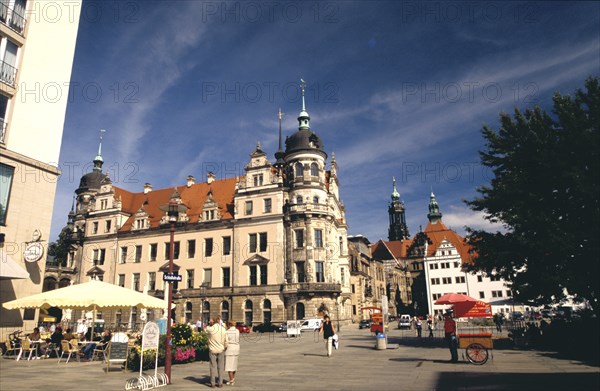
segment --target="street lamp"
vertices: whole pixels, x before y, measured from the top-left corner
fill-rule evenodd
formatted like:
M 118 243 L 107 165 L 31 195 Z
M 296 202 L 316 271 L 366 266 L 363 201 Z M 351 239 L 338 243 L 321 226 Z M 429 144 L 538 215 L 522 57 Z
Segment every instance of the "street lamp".
M 174 242 L 175 225 L 178 219 L 180 213 L 184 213 L 188 208 L 184 205 L 180 203 L 180 196 L 176 188 L 171 196 L 168 204 L 160 206 L 160 209 L 168 213 L 168 221 L 170 225 L 170 237 L 169 260 L 169 276 L 173 275 Z M 166 337 L 165 356 L 165 376 L 166 374 L 169 385 L 171 382 L 171 365 L 172 361 L 171 348 L 171 325 L 172 317 L 171 313 L 172 307 L 173 281 L 167 279 L 168 287 L 167 332 Z

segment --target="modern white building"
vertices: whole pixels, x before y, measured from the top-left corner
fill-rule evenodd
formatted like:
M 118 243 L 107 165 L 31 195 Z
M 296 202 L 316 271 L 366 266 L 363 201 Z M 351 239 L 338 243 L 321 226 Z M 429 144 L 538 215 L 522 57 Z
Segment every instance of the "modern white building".
M 34 0 L 0 0 L 0 302 L 4 302 L 41 292 L 57 179 L 59 174 L 58 163 L 68 97 L 65 91 L 70 82 L 81 9 L 81 0 L 56 0 L 51 2 Z M 16 329 L 32 330 L 38 319 L 38 310 L 6 310 L 0 306 L 0 340 L 4 340 L 5 334 Z

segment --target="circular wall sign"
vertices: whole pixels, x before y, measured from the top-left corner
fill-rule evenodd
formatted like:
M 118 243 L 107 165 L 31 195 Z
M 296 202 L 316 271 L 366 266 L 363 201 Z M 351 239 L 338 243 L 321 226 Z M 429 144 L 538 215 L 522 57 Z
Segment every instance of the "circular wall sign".
M 26 245 L 23 255 L 25 260 L 28 262 L 35 262 L 39 261 L 42 257 L 44 252 L 43 245 L 39 242 L 31 242 Z

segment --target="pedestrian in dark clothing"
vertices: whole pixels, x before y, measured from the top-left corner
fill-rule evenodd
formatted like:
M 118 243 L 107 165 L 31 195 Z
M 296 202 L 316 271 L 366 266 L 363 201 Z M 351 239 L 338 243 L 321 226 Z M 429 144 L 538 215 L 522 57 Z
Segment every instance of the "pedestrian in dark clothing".
M 429 338 L 433 338 L 434 337 L 433 332 L 433 317 L 430 315 L 427 320 L 427 324 L 429 332 Z
M 420 338 L 421 338 L 422 334 L 422 320 L 418 317 L 416 320 L 416 325 L 417 337 Z
M 458 343 L 456 333 L 457 329 L 456 327 L 456 323 L 452 317 L 452 310 L 448 310 L 445 315 L 444 328 L 445 334 L 445 338 L 448 344 L 451 355 L 451 363 L 458 363 Z
M 330 320 L 329 316 L 325 315 L 324 320 L 319 331 L 319 332 L 323 332 L 323 335 L 326 342 L 327 354 L 329 358 L 332 354 L 333 338 L 335 334 L 333 324 Z

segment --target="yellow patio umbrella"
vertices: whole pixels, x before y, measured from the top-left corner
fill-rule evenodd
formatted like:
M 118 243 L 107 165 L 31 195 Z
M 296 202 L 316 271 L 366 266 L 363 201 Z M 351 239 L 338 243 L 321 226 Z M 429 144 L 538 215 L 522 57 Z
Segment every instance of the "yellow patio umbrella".
M 45 292 L 3 303 L 3 307 L 10 310 L 15 309 L 37 308 L 44 309 L 52 307 L 81 310 L 94 310 L 94 316 L 92 326 L 93 330 L 97 309 L 115 309 L 133 307 L 155 309 L 166 309 L 167 304 L 164 300 L 153 297 L 143 293 L 111 284 L 96 280 L 91 281 Z

